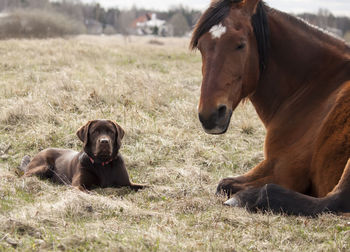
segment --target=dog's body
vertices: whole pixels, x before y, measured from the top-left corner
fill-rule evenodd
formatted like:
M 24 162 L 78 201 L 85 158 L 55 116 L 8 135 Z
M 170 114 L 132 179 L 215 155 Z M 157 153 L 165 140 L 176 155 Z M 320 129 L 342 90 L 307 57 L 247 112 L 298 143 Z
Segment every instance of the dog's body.
M 63 149 L 47 149 L 42 151 L 33 158 L 25 168 L 25 176 L 31 176 L 35 175 L 41 178 L 47 178 L 59 183 L 69 184 L 81 190 L 88 190 L 97 187 L 117 187 L 128 186 L 136 190 L 141 189 L 145 186 L 132 183 L 129 178 L 122 156 L 118 153 L 124 133 L 122 128 L 114 122 L 106 120 L 97 120 L 89 122 L 78 130 L 77 135 L 84 143 L 84 150 L 79 152 Z

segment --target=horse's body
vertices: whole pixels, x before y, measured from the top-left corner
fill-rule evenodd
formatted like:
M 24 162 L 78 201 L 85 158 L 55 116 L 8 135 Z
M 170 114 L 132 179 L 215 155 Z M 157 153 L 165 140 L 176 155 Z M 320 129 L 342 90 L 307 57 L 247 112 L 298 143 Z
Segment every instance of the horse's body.
M 260 209 L 264 210 L 269 209 L 277 212 L 281 211 L 292 214 L 314 215 L 324 211 L 341 212 L 350 212 L 350 133 L 350 49 L 344 42 L 321 31 L 290 15 L 268 8 L 258 0 L 221 0 L 213 3 L 199 22 L 193 36 L 192 46 L 200 48 L 203 58 L 203 80 L 199 112 L 201 122 L 208 133 L 217 134 L 224 133 L 227 129 L 232 112 L 242 99 L 249 98 L 266 128 L 267 132 L 265 144 L 265 160 L 243 176 L 223 179 L 218 186 L 218 192 L 222 191 L 235 196 L 226 203 L 235 206 L 246 206 L 252 210 Z M 225 27 L 220 37 L 214 36 L 210 27 L 219 24 Z M 264 33 L 262 38 L 259 31 Z

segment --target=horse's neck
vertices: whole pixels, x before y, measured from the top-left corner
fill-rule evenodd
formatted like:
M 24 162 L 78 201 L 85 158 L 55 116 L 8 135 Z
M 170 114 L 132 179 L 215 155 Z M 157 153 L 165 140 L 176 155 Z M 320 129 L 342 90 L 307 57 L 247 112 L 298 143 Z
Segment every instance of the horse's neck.
M 350 79 L 350 50 L 345 43 L 310 26 L 294 17 L 288 15 L 277 11 L 271 10 L 268 14 L 271 35 L 270 40 L 271 44 L 269 62 L 256 91 L 250 98 L 264 124 L 267 125 L 282 106 L 286 103 L 298 103 L 301 107 L 304 106 L 303 101 L 307 102 L 308 96 L 316 96 L 311 98 L 313 102 L 318 99 L 322 98 L 336 89 L 341 85 L 342 79 L 346 80 L 346 73 Z

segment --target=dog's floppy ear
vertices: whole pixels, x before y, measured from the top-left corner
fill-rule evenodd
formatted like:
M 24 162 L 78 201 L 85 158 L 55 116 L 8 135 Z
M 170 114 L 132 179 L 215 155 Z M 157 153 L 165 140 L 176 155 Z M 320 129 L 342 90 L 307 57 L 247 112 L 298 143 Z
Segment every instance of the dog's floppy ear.
M 76 134 L 80 140 L 84 143 L 83 147 L 85 148 L 87 146 L 89 137 L 88 135 L 90 126 L 91 125 L 93 121 L 90 121 L 88 122 L 83 126 L 79 128 Z
M 121 141 L 123 138 L 125 134 L 124 130 L 123 129 L 119 124 L 114 121 L 111 121 L 114 125 L 116 128 L 117 132 L 116 143 L 118 143 L 119 146 L 121 146 Z

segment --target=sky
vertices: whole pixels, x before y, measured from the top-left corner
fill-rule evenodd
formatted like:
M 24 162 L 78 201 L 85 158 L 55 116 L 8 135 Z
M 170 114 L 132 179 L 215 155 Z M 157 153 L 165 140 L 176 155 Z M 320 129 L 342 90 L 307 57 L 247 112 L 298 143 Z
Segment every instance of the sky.
M 303 12 L 309 12 L 316 13 L 319 8 L 325 8 L 329 10 L 336 15 L 345 15 L 350 17 L 350 0 L 265 0 L 270 6 L 284 11 L 297 14 Z M 105 7 L 116 7 L 125 9 L 133 6 L 134 5 L 138 7 L 144 7 L 148 9 L 163 10 L 167 10 L 169 7 L 174 6 L 181 4 L 191 8 L 203 10 L 209 6 L 210 0 L 81 0 L 86 3 L 98 2 Z

